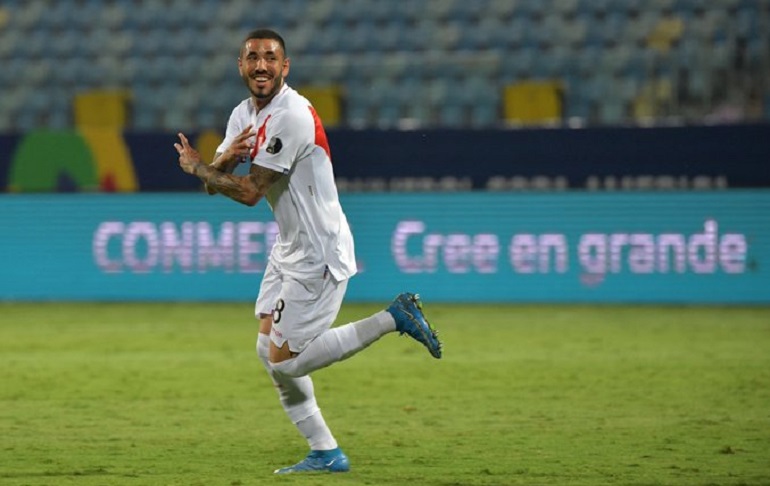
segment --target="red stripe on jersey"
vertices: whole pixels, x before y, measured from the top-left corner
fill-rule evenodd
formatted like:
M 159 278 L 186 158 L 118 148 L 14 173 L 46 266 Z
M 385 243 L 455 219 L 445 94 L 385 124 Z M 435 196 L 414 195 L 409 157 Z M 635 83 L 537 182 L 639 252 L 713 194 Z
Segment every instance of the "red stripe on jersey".
M 251 154 L 251 158 L 254 159 L 259 151 L 259 147 L 265 142 L 266 138 L 266 126 L 268 121 L 272 115 L 268 115 L 263 124 L 259 128 L 257 132 L 255 145 L 252 149 Z
M 327 137 L 320 118 L 312 105 L 308 107 L 312 115 L 314 123 L 315 131 L 315 144 L 323 148 L 331 162 L 331 155 Z

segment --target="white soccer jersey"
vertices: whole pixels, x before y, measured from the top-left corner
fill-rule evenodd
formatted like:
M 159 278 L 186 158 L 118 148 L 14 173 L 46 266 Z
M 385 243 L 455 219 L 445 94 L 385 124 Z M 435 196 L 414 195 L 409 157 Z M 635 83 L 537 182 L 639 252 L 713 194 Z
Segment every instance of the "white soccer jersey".
M 251 123 L 257 130 L 256 144 L 252 154 L 252 163 L 280 172 L 287 175 L 275 183 L 267 193 L 266 197 L 280 231 L 270 256 L 284 273 L 299 279 L 323 275 L 326 266 L 336 280 L 341 281 L 353 276 L 357 271 L 355 259 L 353 238 L 345 215 L 340 205 L 332 167 L 328 142 L 320 120 L 311 104 L 295 90 L 284 84 L 278 94 L 258 113 L 249 97 L 232 110 L 224 140 L 216 152 L 224 152 L 238 134 Z

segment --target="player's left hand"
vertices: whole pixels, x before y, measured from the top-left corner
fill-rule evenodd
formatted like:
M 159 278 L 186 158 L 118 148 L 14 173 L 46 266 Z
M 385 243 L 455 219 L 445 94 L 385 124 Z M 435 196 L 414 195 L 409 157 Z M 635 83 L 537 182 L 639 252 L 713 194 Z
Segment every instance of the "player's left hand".
M 192 148 L 184 134 L 180 133 L 178 135 L 182 144 L 176 143 L 174 145 L 179 155 L 179 165 L 186 173 L 191 174 L 193 173 L 196 166 L 202 163 L 200 155 L 198 151 Z

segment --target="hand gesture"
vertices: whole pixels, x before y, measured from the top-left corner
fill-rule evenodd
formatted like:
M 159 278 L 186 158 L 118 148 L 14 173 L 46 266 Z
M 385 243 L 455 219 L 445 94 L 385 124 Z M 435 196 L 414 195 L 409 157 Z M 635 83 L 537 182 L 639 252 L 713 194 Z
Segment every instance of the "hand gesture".
M 221 162 L 232 163 L 248 161 L 250 157 L 250 153 L 255 142 L 253 138 L 256 135 L 253 130 L 253 125 L 250 124 L 241 132 L 234 139 L 221 158 L 219 159 Z
M 174 145 L 179 155 L 179 165 L 187 174 L 193 174 L 196 166 L 201 164 L 201 158 L 199 152 L 193 148 L 192 148 L 184 134 L 180 133 L 178 135 L 182 144 L 176 143 Z

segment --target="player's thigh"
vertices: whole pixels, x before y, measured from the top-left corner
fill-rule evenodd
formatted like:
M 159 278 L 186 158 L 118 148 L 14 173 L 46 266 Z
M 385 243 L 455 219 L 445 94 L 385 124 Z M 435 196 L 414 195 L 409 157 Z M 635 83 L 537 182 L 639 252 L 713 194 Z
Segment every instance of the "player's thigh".
M 336 281 L 328 274 L 320 278 L 301 280 L 289 277 L 284 277 L 281 288 L 280 296 L 274 307 L 271 335 L 272 342 L 280 349 L 288 342 L 289 351 L 296 353 L 300 352 L 316 337 L 331 327 L 336 318 L 342 303 L 347 286 L 347 280 L 340 282 Z
M 260 286 L 259 293 L 255 303 L 255 314 L 258 319 L 268 315 L 272 315 L 275 306 L 280 296 L 282 284 L 282 274 L 276 265 L 269 261 L 264 273 Z

